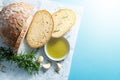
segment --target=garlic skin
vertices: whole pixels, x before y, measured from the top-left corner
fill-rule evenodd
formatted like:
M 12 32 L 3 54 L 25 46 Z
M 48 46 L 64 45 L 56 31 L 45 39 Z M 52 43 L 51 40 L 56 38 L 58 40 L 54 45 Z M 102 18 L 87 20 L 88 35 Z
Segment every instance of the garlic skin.
M 43 62 L 44 61 L 44 57 L 43 56 L 39 56 L 37 61 L 39 64 Z
M 57 65 L 56 71 L 60 71 L 63 67 L 63 65 L 59 63 L 55 64 Z
M 49 69 L 51 67 L 51 63 L 46 63 L 48 64 L 44 64 L 41 66 L 45 69 Z

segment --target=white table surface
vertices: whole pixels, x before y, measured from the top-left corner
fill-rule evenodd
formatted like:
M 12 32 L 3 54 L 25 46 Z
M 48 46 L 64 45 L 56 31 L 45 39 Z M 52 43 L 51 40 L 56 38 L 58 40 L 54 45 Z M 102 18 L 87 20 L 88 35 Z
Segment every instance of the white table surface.
M 30 0 L 32 1 L 26 0 L 1 0 L 2 5 L 5 6 L 11 3 L 16 2 L 22 2 L 22 1 L 30 4 L 34 6 L 35 7 L 33 13 L 34 13 L 38 10 L 46 9 L 47 10 L 51 12 L 52 13 L 53 13 L 57 10 L 63 8 L 67 8 L 72 9 L 76 12 L 77 18 L 76 24 L 74 26 L 68 33 L 63 36 L 69 41 L 70 45 L 70 51 L 68 55 L 65 60 L 60 62 L 63 66 L 64 67 L 60 70 L 59 74 L 55 72 L 55 67 L 56 69 L 55 63 L 57 63 L 52 61 L 52 67 L 50 67 L 50 69 L 45 72 L 42 70 L 39 71 L 39 74 L 29 75 L 28 73 L 21 69 L 17 68 L 15 64 L 10 64 L 9 62 L 5 61 L 4 61 L 0 63 L 6 66 L 5 72 L 0 72 L 0 80 L 4 79 L 5 80 L 17 80 L 15 79 L 20 80 L 68 80 L 68 77 L 70 69 L 72 58 L 73 53 L 74 49 L 77 36 L 80 24 L 80 19 L 82 15 L 82 8 L 80 7 L 76 7 L 66 6 L 63 4 L 58 3 L 56 2 L 45 0 Z M 36 56 L 39 57 L 37 56 L 42 55 L 46 58 L 45 59 L 44 63 L 47 63 L 48 58 L 46 56 L 44 52 L 44 50 L 45 49 L 41 48 L 39 49 L 38 50 Z M 24 39 L 21 46 L 19 50 L 26 51 L 30 50 L 29 46 L 27 46 L 25 39 Z M 4 45 L 4 43 L 2 42 L 0 42 L 0 45 Z

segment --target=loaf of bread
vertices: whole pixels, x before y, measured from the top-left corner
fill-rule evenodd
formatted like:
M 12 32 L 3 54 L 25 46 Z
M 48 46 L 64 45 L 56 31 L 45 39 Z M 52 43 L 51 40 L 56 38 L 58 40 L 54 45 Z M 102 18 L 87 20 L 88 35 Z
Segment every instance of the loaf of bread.
M 43 46 L 44 44 L 48 42 L 52 35 L 52 33 L 54 25 L 53 21 L 52 16 L 48 11 L 44 10 L 39 10 L 41 11 L 37 11 L 34 16 L 30 26 L 27 33 L 26 38 L 28 45 L 33 48 L 39 48 Z
M 31 21 L 31 19 L 33 17 L 29 17 L 33 15 L 31 15 L 31 11 L 33 10 L 33 7 L 30 5 L 26 3 L 20 2 L 18 3 L 13 3 L 3 8 L 1 12 L 0 13 L 0 35 L 4 42 L 8 45 L 14 47 L 14 50 L 17 51 L 17 49 L 18 49 L 22 39 L 23 39 L 27 31 L 27 27 L 28 28 Z M 29 18 L 30 20 L 28 20 Z
M 52 35 L 52 37 L 57 38 L 61 37 L 62 36 L 71 29 L 71 28 L 75 23 L 76 19 L 76 15 L 72 10 L 68 9 L 61 9 L 57 11 L 52 15 L 54 22 L 54 29 Z

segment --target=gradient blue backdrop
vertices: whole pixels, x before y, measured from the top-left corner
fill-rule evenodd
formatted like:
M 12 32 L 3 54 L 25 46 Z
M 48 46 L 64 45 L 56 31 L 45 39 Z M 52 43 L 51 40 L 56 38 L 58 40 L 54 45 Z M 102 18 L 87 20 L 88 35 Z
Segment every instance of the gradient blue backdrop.
M 80 5 L 83 6 L 84 10 L 84 14 L 82 18 L 81 24 L 79 32 L 75 49 L 73 58 L 72 65 L 69 77 L 69 80 L 120 80 L 120 0 L 56 0 L 56 1 L 68 4 Z

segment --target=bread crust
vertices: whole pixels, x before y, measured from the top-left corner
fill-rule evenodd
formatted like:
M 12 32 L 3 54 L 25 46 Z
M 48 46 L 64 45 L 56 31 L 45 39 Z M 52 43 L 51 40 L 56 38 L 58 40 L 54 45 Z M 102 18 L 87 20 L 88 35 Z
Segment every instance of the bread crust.
M 39 10 L 41 11 L 37 11 L 34 16 L 33 19 L 33 20 L 29 28 L 26 38 L 28 45 L 33 48 L 39 48 L 45 45 L 49 40 L 51 38 L 54 25 L 54 23 L 52 17 L 52 16 L 48 11 L 44 10 Z
M 52 35 L 53 38 L 58 38 L 62 36 L 72 28 L 76 21 L 76 14 L 74 13 L 75 12 L 70 9 L 61 9 L 59 10 L 52 14 L 54 15 L 52 15 L 54 22 L 54 29 Z
M 21 36 L 24 36 L 28 26 L 26 26 L 26 22 L 29 17 L 31 16 L 31 12 L 33 8 L 32 6 L 26 3 L 21 2 L 17 3 L 9 4 L 8 6 L 4 7 L 0 13 L 0 35 L 3 40 L 6 44 L 15 48 L 16 44 L 21 42 L 22 39 L 19 39 L 19 37 L 24 38 Z M 20 45 L 19 43 L 18 45 Z
M 26 26 L 25 28 L 24 26 L 18 38 L 17 39 L 17 40 L 14 47 L 13 51 L 15 54 L 18 50 L 23 40 L 24 39 L 28 29 L 33 17 L 31 16 L 27 19 Z

